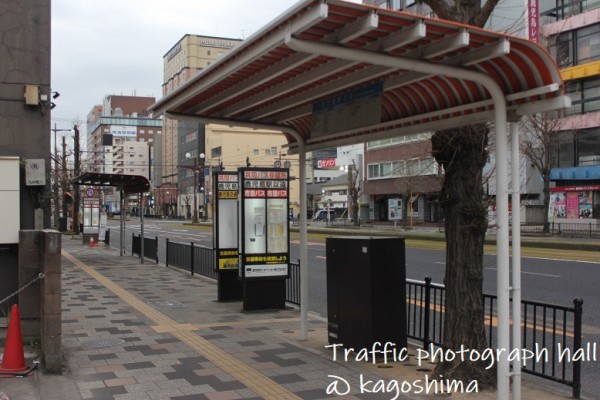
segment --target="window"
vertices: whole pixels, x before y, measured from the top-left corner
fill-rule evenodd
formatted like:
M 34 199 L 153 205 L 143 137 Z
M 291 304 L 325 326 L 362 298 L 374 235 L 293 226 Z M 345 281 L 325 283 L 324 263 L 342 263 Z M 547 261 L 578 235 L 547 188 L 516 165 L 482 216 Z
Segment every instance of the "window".
M 580 162 L 582 157 L 587 157 L 600 156 L 600 129 L 596 128 L 597 129 L 590 129 L 581 131 L 577 133 L 577 139 L 578 159 Z
M 145 132 L 145 130 L 141 129 L 140 129 L 139 133 L 142 134 L 146 133 Z
M 185 136 L 185 143 L 188 143 L 194 140 L 196 140 L 197 136 L 197 132 L 195 131 L 194 131 L 187 133 Z
M 596 77 L 591 79 L 584 79 L 577 81 L 572 81 L 568 83 L 566 91 L 572 101 L 572 107 L 565 112 L 569 115 L 573 115 L 591 113 L 600 111 L 600 77 Z
M 211 149 L 211 158 L 218 158 L 222 156 L 222 147 L 221 146 Z
M 264 149 L 264 154 L 266 155 L 270 155 L 271 153 L 270 154 L 270 149 Z
M 600 24 L 597 24 L 577 30 L 577 60 L 578 64 L 594 60 L 600 59 Z
M 409 143 L 429 140 L 433 134 L 430 132 L 423 132 L 425 133 L 420 133 L 401 136 L 397 137 L 378 140 L 368 142 L 367 146 L 369 149 Z
M 379 176 L 379 165 L 375 164 L 376 165 L 368 165 L 368 177 L 369 179 L 374 178 L 378 178 Z
M 371 164 L 367 166 L 367 179 L 373 179 L 390 178 L 405 177 L 427 175 L 436 175 L 438 172 L 438 166 L 433 157 L 426 157 L 407 160 L 400 160 L 389 162 L 385 162 L 378 164 Z
M 277 148 L 275 147 L 271 147 L 271 154 L 275 155 L 279 152 L 277 152 Z
M 154 132 L 153 130 L 149 130 L 149 134 L 151 135 L 155 133 Z
M 600 77 L 595 79 L 585 80 L 582 82 L 583 90 L 583 99 L 584 103 L 583 108 L 583 113 L 587 113 L 600 111 Z
M 253 149 L 253 155 L 259 155 L 259 149 Z
M 600 59 L 600 25 L 596 24 L 579 29 L 562 33 L 555 37 L 556 44 L 550 46 L 549 50 L 551 54 L 557 61 L 559 67 L 568 67 Z

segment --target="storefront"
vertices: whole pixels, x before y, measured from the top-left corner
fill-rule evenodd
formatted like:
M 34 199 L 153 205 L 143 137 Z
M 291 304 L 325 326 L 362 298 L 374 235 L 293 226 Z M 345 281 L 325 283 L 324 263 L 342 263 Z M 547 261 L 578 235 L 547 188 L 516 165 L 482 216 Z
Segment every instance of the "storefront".
M 587 222 L 594 219 L 600 219 L 600 185 L 589 185 L 585 186 L 570 186 L 551 188 L 549 211 L 549 221 L 554 222 L 574 222 L 574 220 L 583 220 Z

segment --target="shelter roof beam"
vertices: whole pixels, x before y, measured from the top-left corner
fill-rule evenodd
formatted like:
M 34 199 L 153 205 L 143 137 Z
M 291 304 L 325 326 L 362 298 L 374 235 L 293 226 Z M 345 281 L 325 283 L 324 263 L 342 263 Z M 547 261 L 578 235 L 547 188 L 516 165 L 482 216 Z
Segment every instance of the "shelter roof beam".
M 370 49 L 389 52 L 402 47 L 426 37 L 426 26 L 423 20 L 419 20 L 409 27 L 389 35 L 381 40 L 366 47 L 366 49 Z
M 467 29 L 461 29 L 458 33 L 424 46 L 416 51 L 420 58 L 431 59 L 469 46 L 470 35 Z

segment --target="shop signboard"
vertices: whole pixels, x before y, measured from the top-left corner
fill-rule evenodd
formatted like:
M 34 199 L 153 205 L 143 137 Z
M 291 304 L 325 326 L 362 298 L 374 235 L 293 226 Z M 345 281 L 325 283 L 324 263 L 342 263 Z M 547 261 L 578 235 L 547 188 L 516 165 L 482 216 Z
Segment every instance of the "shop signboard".
M 289 249 L 289 226 L 288 221 L 289 199 L 289 169 L 283 168 L 259 168 L 249 167 L 239 169 L 240 196 L 239 209 L 239 243 L 240 275 L 243 279 L 284 278 L 288 277 Z

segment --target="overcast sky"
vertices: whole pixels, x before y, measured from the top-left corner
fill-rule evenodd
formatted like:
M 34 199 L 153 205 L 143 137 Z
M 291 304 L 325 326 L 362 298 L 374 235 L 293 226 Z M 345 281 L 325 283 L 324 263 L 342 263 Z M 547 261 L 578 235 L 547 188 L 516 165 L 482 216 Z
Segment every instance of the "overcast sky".
M 52 0 L 52 90 L 60 92 L 60 97 L 54 101 L 57 105 L 52 112 L 52 127 L 55 123 L 59 129 L 72 127 L 74 121 L 79 121 L 84 132 L 86 116 L 95 104 L 101 104 L 106 94 L 152 96 L 159 100 L 161 96 L 163 55 L 186 34 L 192 34 L 232 38 L 247 38 L 296 3 L 294 0 L 104 0 L 100 2 L 85 0 Z

